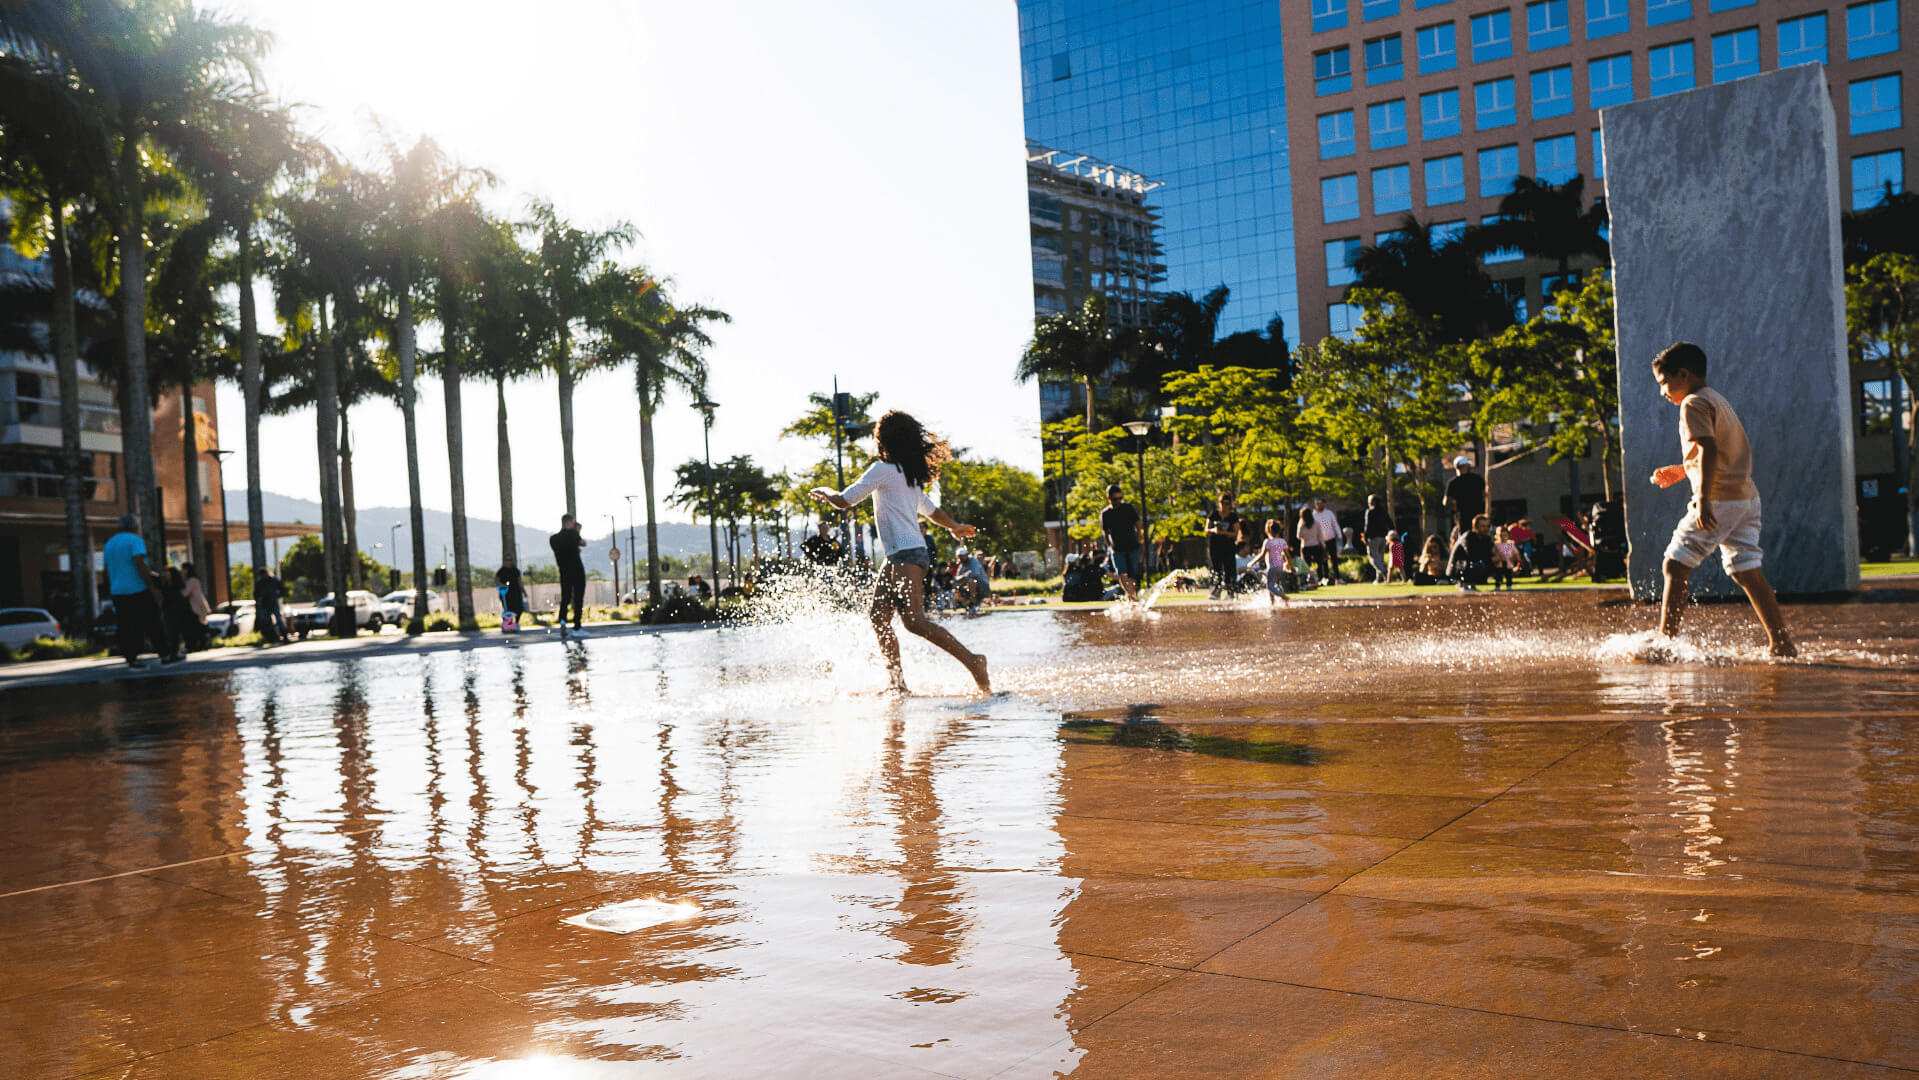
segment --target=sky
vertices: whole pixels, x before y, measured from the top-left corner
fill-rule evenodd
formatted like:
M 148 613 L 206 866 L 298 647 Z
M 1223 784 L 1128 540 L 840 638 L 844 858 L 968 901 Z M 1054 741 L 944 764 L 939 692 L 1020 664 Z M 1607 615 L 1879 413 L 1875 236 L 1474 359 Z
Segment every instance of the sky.
M 897 0 L 696 0 L 551 0 L 535 6 L 492 0 L 216 0 L 208 5 L 275 35 L 264 73 L 274 94 L 302 106 L 305 126 L 353 161 L 377 163 L 376 122 L 403 144 L 428 134 L 452 157 L 500 177 L 488 198 L 501 213 L 522 214 L 529 197 L 544 197 L 582 228 L 630 221 L 643 237 L 629 257 L 671 278 L 676 296 L 730 312 L 710 353 L 714 459 L 747 453 L 770 470 L 817 459 L 810 447 L 777 434 L 838 377 L 842 390 L 880 393 L 878 408 L 904 408 L 972 454 L 1039 468 L 1037 390 L 1011 376 L 1033 321 L 1015 8 L 1012 0 L 901 3 Z M 581 516 L 594 531 L 640 490 L 637 419 L 629 374 L 590 377 L 576 388 L 576 462 Z M 544 528 L 564 511 L 556 384 L 549 378 L 508 387 L 515 520 Z M 402 425 L 397 407 L 373 402 L 351 414 L 358 505 L 407 504 Z M 312 412 L 263 421 L 261 467 L 267 491 L 318 498 Z M 463 398 L 468 515 L 497 517 L 496 402 L 491 384 L 472 383 Z M 419 409 L 424 503 L 449 508 L 444 413 L 436 380 L 422 387 Z M 661 496 L 670 486 L 672 465 L 701 455 L 699 414 L 676 396 L 655 425 Z M 221 385 L 218 405 L 234 488 L 243 486 L 242 405 L 237 387 Z

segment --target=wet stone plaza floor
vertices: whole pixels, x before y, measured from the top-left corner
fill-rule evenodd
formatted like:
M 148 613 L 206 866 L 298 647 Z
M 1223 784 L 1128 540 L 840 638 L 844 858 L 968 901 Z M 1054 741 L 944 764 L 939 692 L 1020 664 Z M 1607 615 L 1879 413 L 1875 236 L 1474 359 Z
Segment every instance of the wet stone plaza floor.
M 207 1077 L 1888 1077 L 1919 1072 L 1919 594 L 1882 586 L 1849 603 L 1789 606 L 1807 657 L 1768 662 L 1746 610 L 1720 604 L 1695 611 L 1696 643 L 1673 656 L 1645 648 L 1654 612 L 1603 592 L 1463 597 L 1370 605 L 1220 606 L 1123 619 L 1092 612 L 1004 612 L 951 624 L 993 659 L 1000 696 L 974 699 L 958 666 L 916 643 L 907 649 L 912 698 L 886 696 L 869 633 L 852 617 L 812 613 L 777 625 L 502 646 L 0 692 L 0 1077 Z

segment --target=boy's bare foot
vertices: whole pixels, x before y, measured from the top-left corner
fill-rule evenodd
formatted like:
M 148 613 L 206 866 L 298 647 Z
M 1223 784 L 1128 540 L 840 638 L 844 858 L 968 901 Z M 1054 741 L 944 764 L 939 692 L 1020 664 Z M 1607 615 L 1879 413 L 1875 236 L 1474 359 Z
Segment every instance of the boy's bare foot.
M 964 662 L 964 666 L 975 679 L 978 690 L 984 694 L 992 693 L 989 675 L 987 658 L 982 653 L 972 653 L 970 659 Z
M 1782 633 L 1771 642 L 1770 652 L 1773 657 L 1789 658 L 1798 656 L 1798 651 L 1793 641 L 1786 635 Z
M 886 692 L 909 697 L 910 692 L 902 674 L 896 672 L 891 677 Z

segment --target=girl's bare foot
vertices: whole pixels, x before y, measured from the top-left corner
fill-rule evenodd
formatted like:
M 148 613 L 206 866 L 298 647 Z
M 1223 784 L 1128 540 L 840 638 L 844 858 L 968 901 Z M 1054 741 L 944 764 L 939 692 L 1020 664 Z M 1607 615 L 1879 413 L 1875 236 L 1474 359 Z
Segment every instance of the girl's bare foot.
M 902 674 L 897 672 L 892 675 L 887 688 L 887 692 L 909 697 L 910 692 Z
M 1796 646 L 1786 634 L 1782 633 L 1771 642 L 1770 651 L 1772 656 L 1784 658 L 1796 657 L 1798 653 Z
M 964 666 L 975 679 L 978 690 L 984 694 L 992 693 L 989 676 L 987 659 L 982 653 L 972 653 L 970 659 L 964 662 Z

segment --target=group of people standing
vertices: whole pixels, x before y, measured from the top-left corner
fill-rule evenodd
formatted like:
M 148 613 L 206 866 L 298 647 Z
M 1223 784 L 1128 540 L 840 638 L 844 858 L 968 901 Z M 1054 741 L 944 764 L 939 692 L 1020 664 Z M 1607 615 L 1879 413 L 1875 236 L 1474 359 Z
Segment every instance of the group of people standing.
M 204 649 L 208 642 L 206 621 L 211 609 L 193 563 L 157 568 L 149 567 L 146 541 L 139 534 L 137 516 L 125 513 L 118 522 L 118 532 L 103 545 L 102 556 L 115 615 L 119 649 L 128 666 L 138 669 L 146 666 L 139 656 L 150 648 L 164 665 L 180 661 L 186 652 Z

